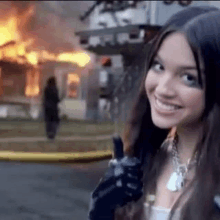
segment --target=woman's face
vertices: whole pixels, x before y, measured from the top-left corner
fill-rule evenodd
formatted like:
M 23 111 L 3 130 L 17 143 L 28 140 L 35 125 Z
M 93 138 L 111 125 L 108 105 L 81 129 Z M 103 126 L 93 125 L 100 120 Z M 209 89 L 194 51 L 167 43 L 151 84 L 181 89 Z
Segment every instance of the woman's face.
M 154 59 L 152 65 L 147 74 L 145 82 L 145 87 L 151 108 L 151 115 L 153 123 L 158 127 L 166 129 L 176 126 L 187 127 L 192 127 L 197 126 L 205 107 L 205 93 L 199 84 L 198 79 L 198 73 L 194 57 L 190 47 L 184 35 L 180 33 L 173 33 L 165 38 Z

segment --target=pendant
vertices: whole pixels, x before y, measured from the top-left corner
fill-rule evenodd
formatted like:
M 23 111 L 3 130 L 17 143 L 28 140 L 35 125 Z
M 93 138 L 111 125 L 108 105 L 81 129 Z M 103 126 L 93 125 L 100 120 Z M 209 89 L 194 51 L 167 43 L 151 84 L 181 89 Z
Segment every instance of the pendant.
M 176 181 L 176 186 L 178 191 L 182 189 L 184 186 L 184 179 L 182 174 L 178 175 L 178 177 Z
M 169 190 L 174 192 L 177 191 L 176 182 L 178 177 L 176 172 L 173 172 L 171 175 L 166 187 L 168 188 L 166 189 L 170 189 Z
M 178 191 L 183 188 L 184 184 L 184 179 L 182 175 L 181 174 L 177 174 L 177 172 L 173 172 L 171 175 L 171 176 L 168 182 L 166 188 L 173 192 L 174 192 Z

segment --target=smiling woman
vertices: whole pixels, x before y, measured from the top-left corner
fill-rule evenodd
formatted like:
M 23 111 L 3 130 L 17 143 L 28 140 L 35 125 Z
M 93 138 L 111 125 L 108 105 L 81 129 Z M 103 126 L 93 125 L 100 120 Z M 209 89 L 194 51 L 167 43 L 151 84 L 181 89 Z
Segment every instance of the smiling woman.
M 138 98 L 133 108 L 131 116 L 126 125 L 123 139 L 125 157 L 119 158 L 116 154 L 116 159 L 110 161 L 109 169 L 93 193 L 89 215 L 90 219 L 114 219 L 165 220 L 169 219 L 180 220 L 215 220 L 220 219 L 220 135 L 220 86 L 220 46 L 219 42 L 220 30 L 220 11 L 213 7 L 190 7 L 174 15 L 164 26 L 152 42 L 151 50 L 147 60 L 146 72 Z M 115 141 L 115 148 L 120 150 L 123 142 Z
M 174 33 L 167 37 L 163 42 L 148 72 L 145 83 L 146 91 L 151 107 L 151 114 L 153 122 L 157 127 L 168 129 L 175 126 L 183 128 L 184 126 L 197 128 L 200 124 L 200 120 L 204 110 L 205 100 L 205 94 L 198 81 L 198 73 L 195 60 L 189 44 L 183 34 L 179 33 Z

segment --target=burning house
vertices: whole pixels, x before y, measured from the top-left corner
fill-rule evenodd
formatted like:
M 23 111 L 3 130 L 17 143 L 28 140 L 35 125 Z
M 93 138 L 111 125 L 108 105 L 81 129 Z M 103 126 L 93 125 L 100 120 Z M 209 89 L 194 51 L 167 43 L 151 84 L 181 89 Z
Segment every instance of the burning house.
M 36 118 L 40 117 L 43 92 L 47 78 L 51 76 L 55 76 L 57 80 L 60 95 L 66 96 L 60 106 L 61 114 L 66 115 L 71 118 L 85 118 L 86 104 L 85 90 L 86 76 L 91 65 L 91 55 L 81 49 L 77 44 L 77 40 L 74 35 L 74 31 L 77 25 L 78 18 L 72 16 L 70 12 L 66 12 L 65 8 L 69 9 L 68 5 L 56 5 L 62 3 L 56 2 L 39 2 L 5 1 L 0 3 L 0 64 L 0 113 L 1 117 L 29 117 Z M 58 12 L 62 9 L 64 12 Z

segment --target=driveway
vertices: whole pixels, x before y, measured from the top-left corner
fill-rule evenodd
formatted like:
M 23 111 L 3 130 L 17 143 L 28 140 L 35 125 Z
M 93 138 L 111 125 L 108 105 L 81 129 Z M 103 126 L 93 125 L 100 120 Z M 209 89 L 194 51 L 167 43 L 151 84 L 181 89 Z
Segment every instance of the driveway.
M 90 164 L 55 164 L 57 165 L 45 164 L 0 162 L 0 173 L 1 179 L 0 186 L 0 219 L 7 220 L 80 220 L 87 219 L 88 206 L 90 194 L 96 185 L 106 169 L 108 161 L 107 160 Z

